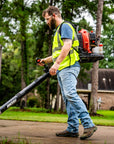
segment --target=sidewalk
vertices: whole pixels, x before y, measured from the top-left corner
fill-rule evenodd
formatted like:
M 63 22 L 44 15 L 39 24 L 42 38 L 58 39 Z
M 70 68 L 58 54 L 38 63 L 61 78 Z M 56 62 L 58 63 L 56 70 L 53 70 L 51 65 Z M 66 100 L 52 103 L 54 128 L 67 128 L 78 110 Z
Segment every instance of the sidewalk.
M 55 133 L 65 129 L 67 126 L 67 124 L 65 123 L 57 123 L 39 122 L 19 121 L 7 120 L 0 120 L 0 139 L 6 137 L 11 140 L 20 138 L 21 139 L 26 139 L 31 142 L 29 143 L 36 144 L 114 144 L 114 127 L 112 127 L 98 126 L 98 130 L 95 132 L 93 136 L 86 140 L 80 140 L 80 138 L 70 138 L 56 137 Z M 83 127 L 80 125 L 79 131 L 80 135 L 83 133 Z

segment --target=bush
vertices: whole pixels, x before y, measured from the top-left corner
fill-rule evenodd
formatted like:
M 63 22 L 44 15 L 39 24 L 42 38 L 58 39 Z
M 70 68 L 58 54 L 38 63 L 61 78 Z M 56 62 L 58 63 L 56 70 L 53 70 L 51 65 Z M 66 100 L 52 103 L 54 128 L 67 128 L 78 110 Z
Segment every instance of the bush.
M 114 112 L 114 106 L 112 106 L 111 105 L 110 110 L 113 110 Z
M 30 107 L 39 107 L 40 105 L 40 103 L 39 103 L 37 98 L 35 97 L 31 97 L 29 98 L 28 98 L 27 102 L 27 106 Z

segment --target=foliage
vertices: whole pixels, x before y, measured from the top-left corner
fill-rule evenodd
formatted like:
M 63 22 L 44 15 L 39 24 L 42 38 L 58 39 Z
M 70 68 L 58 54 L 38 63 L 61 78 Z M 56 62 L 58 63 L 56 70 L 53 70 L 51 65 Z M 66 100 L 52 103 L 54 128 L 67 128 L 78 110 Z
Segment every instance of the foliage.
M 114 25 L 108 24 L 107 23 L 108 30 L 106 31 L 104 30 L 102 34 L 103 34 L 102 38 L 101 39 L 102 44 L 103 42 L 104 57 L 104 59 L 100 61 L 100 66 L 99 64 L 100 68 L 113 68 L 114 70 L 114 63 L 113 65 L 114 59 Z
M 114 4 L 113 0 L 106 0 L 108 1 L 104 1 L 103 14 L 103 16 L 102 23 L 105 31 L 108 31 L 109 29 L 108 23 L 109 24 L 114 25 L 113 15 L 114 13 Z
M 44 73 L 43 71 L 43 67 L 38 67 L 35 62 L 36 56 L 41 58 L 49 56 L 49 40 L 52 41 L 53 34 L 51 31 L 51 37 L 50 35 L 48 26 L 44 22 L 42 15 L 42 11 L 50 5 L 55 5 L 59 7 L 62 13 L 63 19 L 70 21 L 77 25 L 79 25 L 79 29 L 84 28 L 89 31 L 93 29 L 87 21 L 88 19 L 83 17 L 81 13 L 89 12 L 95 21 L 96 20 L 97 0 L 92 1 L 84 0 L 77 1 L 73 0 L 67 1 L 69 0 L 48 0 L 32 1 L 29 5 L 29 1 L 21 0 L 16 0 L 8 1 L 10 0 L 0 1 L 0 43 L 3 47 L 2 62 L 2 81 L 0 87 L 0 105 L 1 105 L 21 90 L 21 80 L 22 60 L 21 62 L 22 54 L 22 43 L 25 47 L 24 56 L 25 54 L 24 65 L 24 75 L 26 80 L 26 84 L 30 83 L 36 78 L 40 76 Z M 101 38 L 104 45 L 105 55 L 106 58 L 108 54 L 108 62 L 106 59 L 100 62 L 100 67 L 106 67 L 107 64 L 109 68 L 113 68 L 112 61 L 112 57 L 109 56 L 112 52 L 112 48 L 113 46 L 110 40 L 113 35 L 113 27 L 113 22 L 110 16 L 113 12 L 113 5 L 112 0 L 104 1 L 103 24 L 104 30 L 105 30 L 103 35 L 107 37 Z M 38 92 L 42 100 L 42 106 L 44 106 L 46 101 L 48 80 L 45 80 L 38 88 Z M 57 88 L 56 89 L 57 80 L 55 76 L 50 79 L 50 93 L 53 97 L 56 94 Z M 89 70 L 93 65 L 89 63 L 87 64 L 81 64 L 81 68 L 80 77 L 82 80 L 86 75 L 85 70 Z M 80 18 L 79 22 L 75 21 Z M 109 26 L 111 29 L 110 31 L 108 28 Z M 108 46 L 108 51 L 106 50 Z M 113 43 L 113 38 L 112 41 Z
M 30 107 L 40 107 L 40 103 L 39 103 L 37 98 L 35 97 L 31 97 L 27 99 L 27 106 Z
M 20 87 L 20 72 L 19 67 L 21 63 L 20 60 L 18 48 L 16 48 L 12 45 L 7 46 L 9 47 L 3 49 L 2 62 L 2 82 L 0 88 L 0 105 L 7 101 L 9 99 L 13 96 L 19 91 Z

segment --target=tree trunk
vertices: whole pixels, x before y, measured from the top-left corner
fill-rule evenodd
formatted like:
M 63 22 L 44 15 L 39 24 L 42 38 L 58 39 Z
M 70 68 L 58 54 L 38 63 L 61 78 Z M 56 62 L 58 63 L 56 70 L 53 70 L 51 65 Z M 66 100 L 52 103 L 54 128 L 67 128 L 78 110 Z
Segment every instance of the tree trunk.
M 57 89 L 56 102 L 56 111 L 59 111 L 59 101 L 60 91 L 60 87 L 58 82 L 57 85 Z
M 50 78 L 47 78 L 47 95 L 45 99 L 45 108 L 50 110 Z
M 91 116 L 92 115 L 96 114 L 97 106 L 97 97 L 98 83 L 98 73 L 99 61 L 98 61 L 93 64 L 92 77 L 92 89 L 90 103 L 90 110 L 89 108 L 90 111 Z
M 1 83 L 1 74 L 2 62 L 2 45 L 0 45 L 0 85 Z
M 24 42 L 25 41 L 21 41 L 21 89 L 24 89 L 26 86 L 26 77 L 27 73 L 26 72 L 28 71 L 25 71 L 26 67 L 24 66 L 26 65 L 25 54 L 24 52 L 26 48 L 26 43 L 25 45 L 26 41 Z M 21 100 L 20 104 L 20 108 L 23 109 L 25 105 L 26 107 L 27 105 L 27 95 L 25 95 Z
M 47 78 L 47 97 L 45 99 L 45 107 L 46 109 L 50 109 L 50 78 Z M 52 32 L 49 28 L 48 33 L 49 33 L 48 38 L 48 42 L 49 46 L 48 55 L 49 57 L 52 53 L 52 46 L 51 42 L 52 44 L 51 40 Z M 54 0 L 50 0 L 50 5 L 52 5 L 53 1 Z M 50 66 L 50 65 L 49 64 L 49 66 Z
M 62 97 L 62 94 L 61 96 L 61 112 L 64 112 L 66 107 Z
M 90 114 L 92 115 L 96 114 L 97 108 L 97 97 L 98 83 L 98 73 L 99 61 L 98 61 L 93 64 L 92 75 L 92 89 L 90 103 L 90 107 L 89 111 L 90 109 Z M 97 43 L 98 47 L 100 42 L 101 28 L 102 20 L 103 6 L 103 0 L 99 0 L 98 2 L 97 17 L 96 33 L 96 38 L 97 38 L 99 39 Z
M 47 78 L 47 96 L 45 100 L 45 108 L 50 109 L 50 78 Z M 51 39 L 52 35 L 52 30 L 49 29 L 48 32 L 48 46 L 49 44 L 48 56 L 51 56 L 52 54 L 52 43 Z M 50 64 L 47 65 L 50 67 Z
M 22 0 L 20 4 L 21 4 L 22 11 L 23 13 L 21 18 L 20 19 L 20 25 L 21 41 L 21 89 L 23 89 L 27 86 L 25 85 L 28 85 L 28 54 L 26 42 L 26 28 L 27 22 L 28 18 L 27 20 L 27 15 L 25 15 L 24 10 L 25 12 L 24 0 Z M 25 107 L 23 106 L 27 106 L 27 95 L 25 95 L 21 100 L 20 107 L 23 108 Z

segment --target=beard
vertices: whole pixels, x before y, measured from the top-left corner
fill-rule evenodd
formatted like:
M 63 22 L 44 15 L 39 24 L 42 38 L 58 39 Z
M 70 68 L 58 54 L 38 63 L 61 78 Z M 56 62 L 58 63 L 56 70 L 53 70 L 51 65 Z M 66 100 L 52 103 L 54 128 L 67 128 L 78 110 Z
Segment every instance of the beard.
M 54 18 L 52 18 L 50 25 L 50 29 L 54 30 L 56 27 L 56 22 Z

